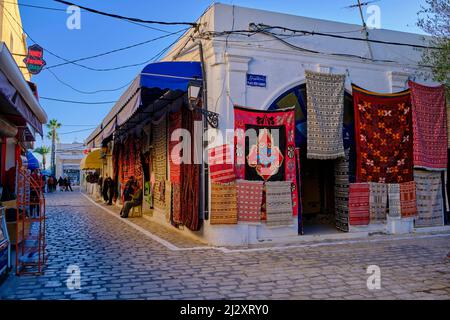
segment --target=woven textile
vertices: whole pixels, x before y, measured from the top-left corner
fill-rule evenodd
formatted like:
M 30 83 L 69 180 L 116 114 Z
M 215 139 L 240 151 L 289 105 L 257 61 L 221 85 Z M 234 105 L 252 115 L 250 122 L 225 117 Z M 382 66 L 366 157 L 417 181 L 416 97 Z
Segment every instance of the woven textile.
M 350 225 L 368 225 L 370 221 L 370 187 L 369 183 L 351 183 L 349 189 L 349 217 Z
M 237 224 L 238 220 L 237 211 L 237 193 L 236 184 L 234 181 L 233 183 L 223 184 L 211 183 L 211 206 L 210 223 L 214 225 L 223 224 Z
M 388 193 L 387 184 L 375 183 L 369 183 L 370 187 L 370 223 L 378 223 L 386 221 L 387 211 Z
M 400 184 L 400 194 L 401 210 L 401 214 L 402 218 L 412 217 L 417 215 L 416 194 L 416 186 L 414 181 L 406 183 L 404 183 Z
M 230 145 L 223 145 L 218 147 L 212 148 L 208 150 L 209 169 L 210 177 L 212 182 L 221 183 L 227 183 L 235 181 L 236 177 L 235 176 L 233 161 L 231 155 Z
M 414 160 L 414 167 L 431 170 L 445 170 L 447 167 L 447 145 L 442 142 L 447 141 L 447 132 L 446 105 L 445 90 L 444 86 L 434 87 L 423 86 L 414 82 L 410 81 L 412 109 L 414 149 L 413 150 Z
M 237 190 L 237 197 L 238 219 L 239 221 L 248 222 L 261 222 L 261 215 L 263 192 L 263 187 L 264 183 L 257 181 L 252 181 L 236 180 Z
M 170 181 L 173 183 L 181 183 L 181 156 L 179 150 L 177 149 L 181 141 L 171 138 L 175 138 L 174 133 L 177 130 L 181 128 L 182 124 L 182 115 L 181 111 L 179 111 L 170 115 L 169 120 L 169 153 L 170 175 Z
M 292 185 L 291 190 L 292 194 L 293 214 L 297 216 L 298 210 L 298 201 L 295 150 L 295 109 L 291 108 L 275 111 L 263 111 L 234 106 L 236 138 L 235 136 L 235 166 L 236 178 L 242 180 L 271 181 L 289 181 Z M 256 139 L 246 139 L 246 133 L 256 133 Z
M 393 218 L 400 218 L 401 216 L 401 210 L 400 189 L 400 184 L 388 184 L 388 190 L 389 210 L 389 216 Z
M 266 221 L 268 226 L 285 226 L 293 224 L 292 213 L 292 195 L 291 184 L 288 180 L 287 182 L 266 182 L 266 214 L 267 216 Z
M 412 121 L 409 90 L 394 94 L 380 94 L 367 91 L 352 84 L 353 90 L 355 121 L 356 149 L 357 158 L 356 169 L 357 182 L 398 183 L 409 182 L 413 180 L 412 133 Z
M 420 171 L 415 169 L 414 175 L 416 186 L 416 192 L 418 215 L 415 221 L 415 227 L 425 227 L 442 226 L 444 223 L 444 216 L 442 192 L 442 181 L 440 172 Z
M 336 159 L 344 156 L 343 133 L 344 103 L 344 95 L 345 75 L 340 75 L 328 74 L 306 71 L 307 103 L 307 155 L 308 159 Z
M 349 231 L 349 169 L 349 154 L 347 149 L 346 156 L 335 161 L 335 216 L 336 228 L 342 231 L 347 232 Z
M 153 135 L 154 157 L 154 162 L 155 182 L 157 186 L 155 189 L 155 201 L 154 203 L 155 207 L 161 210 L 165 210 L 165 192 L 164 194 L 167 166 L 167 140 L 166 129 L 167 127 L 165 118 L 158 124 L 153 126 Z
M 180 184 L 176 183 L 172 183 L 172 221 L 177 224 L 178 224 L 182 223 L 181 214 L 181 191 Z
M 171 221 L 172 209 L 172 191 L 171 182 L 167 180 L 165 182 L 165 215 L 166 221 Z

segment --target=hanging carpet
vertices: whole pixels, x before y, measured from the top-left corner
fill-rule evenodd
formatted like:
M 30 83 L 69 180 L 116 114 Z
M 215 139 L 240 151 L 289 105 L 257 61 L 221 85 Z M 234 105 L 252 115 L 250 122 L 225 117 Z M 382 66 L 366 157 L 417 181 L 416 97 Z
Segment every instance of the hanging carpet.
M 283 181 L 284 182 L 266 182 L 266 218 L 267 226 L 287 226 L 293 224 L 292 209 L 292 197 L 291 184 L 288 180 L 287 182 Z
M 427 227 L 442 226 L 444 223 L 444 216 L 442 192 L 442 181 L 440 172 L 434 172 L 418 170 L 415 170 L 414 175 L 416 186 L 416 192 L 418 216 L 415 220 L 415 227 Z
M 259 181 L 252 181 L 236 180 L 237 190 L 237 197 L 238 219 L 239 221 L 248 222 L 261 222 L 261 215 L 263 192 L 263 187 L 264 183 Z
M 210 222 L 212 225 L 227 224 L 237 224 L 238 220 L 237 211 L 237 195 L 236 182 L 224 184 L 211 183 L 211 207 Z
M 380 223 L 386 221 L 387 214 L 388 192 L 387 184 L 375 183 L 369 183 L 370 187 L 370 223 Z
M 335 216 L 336 228 L 342 231 L 347 232 L 349 231 L 349 152 L 347 149 L 345 153 L 346 156 L 335 161 L 335 171 L 334 169 L 335 177 Z
M 368 225 L 370 221 L 370 187 L 369 183 L 351 183 L 349 189 L 349 217 L 350 225 Z
M 182 125 L 182 113 L 183 112 L 179 111 L 175 113 L 169 115 L 169 155 L 170 177 L 170 181 L 173 183 L 181 183 L 181 155 L 176 148 L 180 145 L 180 141 L 176 140 L 174 134 L 177 130 L 181 129 Z
M 155 186 L 156 184 L 155 193 L 155 198 L 154 205 L 156 209 L 165 210 L 166 206 L 165 201 L 165 184 L 167 168 L 167 127 L 166 118 L 164 118 L 157 124 L 153 125 L 153 136 L 154 158 Z
M 404 218 L 413 217 L 417 215 L 416 194 L 416 186 L 414 181 L 400 184 L 400 191 L 401 213 L 401 217 Z
M 447 167 L 447 144 L 442 142 L 447 141 L 447 134 L 446 103 L 445 90 L 444 86 L 434 87 L 424 86 L 414 82 L 410 81 L 409 86 L 411 90 L 412 113 L 414 146 L 413 150 L 414 158 L 414 167 L 430 170 L 445 170 Z
M 218 147 L 214 147 L 208 150 L 209 170 L 211 182 L 222 183 L 227 183 L 235 181 L 235 176 L 233 160 L 232 161 L 230 146 L 228 145 L 223 145 Z
M 307 155 L 308 159 L 317 159 L 324 160 L 345 157 L 344 151 L 343 136 L 344 104 L 344 97 L 345 75 L 341 75 L 329 74 L 306 71 L 307 103 Z
M 388 184 L 388 194 L 389 212 L 389 216 L 393 218 L 400 218 L 401 216 L 401 209 L 400 188 L 400 184 Z
M 357 158 L 357 182 L 395 183 L 409 182 L 413 180 L 412 133 L 412 120 L 409 90 L 393 94 L 379 94 L 365 90 L 352 84 L 354 104 Z

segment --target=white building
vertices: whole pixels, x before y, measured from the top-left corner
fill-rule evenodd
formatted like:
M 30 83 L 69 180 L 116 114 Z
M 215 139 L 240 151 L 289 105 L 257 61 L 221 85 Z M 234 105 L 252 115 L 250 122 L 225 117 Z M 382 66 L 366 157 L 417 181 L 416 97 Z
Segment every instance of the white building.
M 56 178 L 69 176 L 73 185 L 78 185 L 80 182 L 80 164 L 81 160 L 84 156 L 83 152 L 85 148 L 83 143 L 73 142 L 75 143 L 63 143 L 57 144 L 55 162 L 56 160 Z

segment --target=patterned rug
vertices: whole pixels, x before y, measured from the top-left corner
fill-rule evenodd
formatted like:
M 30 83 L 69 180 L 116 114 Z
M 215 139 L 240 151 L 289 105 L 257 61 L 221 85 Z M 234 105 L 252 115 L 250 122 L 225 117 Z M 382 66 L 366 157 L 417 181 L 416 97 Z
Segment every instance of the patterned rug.
M 415 220 L 415 227 L 425 227 L 442 226 L 444 223 L 444 212 L 443 208 L 442 187 L 441 175 L 440 172 L 434 172 L 418 170 L 415 170 L 414 175 L 416 186 L 416 192 L 418 216 Z
M 180 184 L 176 183 L 172 183 L 172 221 L 177 224 L 178 224 L 182 223 L 181 216 L 181 191 Z
M 287 181 L 288 182 L 266 182 L 266 211 L 267 219 L 266 217 L 267 226 L 285 226 L 292 225 L 293 221 L 292 210 L 292 198 L 291 183 Z
M 401 214 L 402 218 L 405 218 L 417 216 L 416 193 L 416 185 L 414 181 L 400 184 L 400 194 L 401 210 Z
M 370 223 L 380 223 L 386 221 L 387 216 L 387 212 L 388 192 L 387 184 L 375 183 L 369 183 L 370 187 Z
M 165 210 L 165 201 L 166 197 L 164 192 L 165 188 L 166 173 L 167 167 L 167 141 L 166 130 L 167 126 L 165 117 L 160 123 L 153 126 L 153 135 L 154 157 L 154 161 L 155 183 L 157 187 L 155 189 L 155 199 L 154 203 L 155 207 L 161 210 Z
M 210 222 L 212 225 L 229 224 L 237 224 L 238 220 L 237 211 L 237 193 L 236 184 L 234 181 L 233 183 L 223 184 L 211 183 L 211 199 Z
M 261 222 L 261 215 L 263 192 L 263 187 L 264 183 L 257 181 L 252 181 L 236 180 L 237 190 L 237 197 L 238 219 L 239 221 L 248 222 Z
M 172 189 L 171 182 L 167 180 L 165 182 L 165 215 L 166 221 L 170 222 L 172 217 Z
M 177 140 L 173 141 L 172 136 L 174 132 L 182 127 L 182 115 L 181 111 L 169 115 L 169 153 L 170 175 L 170 181 L 173 183 L 181 183 L 181 156 L 179 152 L 174 152 L 178 150 L 173 150 L 181 143 Z
M 349 154 L 347 149 L 346 156 L 335 161 L 335 214 L 336 228 L 342 231 L 347 232 L 349 231 Z
M 308 159 L 317 159 L 324 160 L 345 157 L 343 141 L 344 96 L 345 75 L 341 75 L 329 74 L 306 71 L 307 103 L 307 155 Z
M 295 217 L 298 212 L 298 203 L 295 150 L 295 109 L 291 108 L 275 111 L 267 111 L 250 109 L 242 107 L 234 106 L 236 140 L 235 141 L 235 166 L 236 178 L 241 180 L 266 181 L 288 181 L 292 184 L 291 189 L 293 206 L 292 210 Z M 255 139 L 246 139 L 246 132 L 255 132 Z
M 412 133 L 412 120 L 409 90 L 393 94 L 379 94 L 365 90 L 352 84 L 353 92 L 355 119 L 356 139 L 357 168 L 356 172 L 357 182 L 399 183 L 413 181 Z
M 413 150 L 414 158 L 414 167 L 430 170 L 445 170 L 447 167 L 447 145 L 442 141 L 447 141 L 447 134 L 446 103 L 445 90 L 444 86 L 432 87 L 426 86 L 410 81 L 409 85 L 411 92 L 414 146 Z
M 400 184 L 388 184 L 388 188 L 389 216 L 393 218 L 400 218 L 401 216 L 401 210 L 400 189 Z
M 368 225 L 370 221 L 370 188 L 369 183 L 351 183 L 349 189 L 349 217 L 350 225 Z
M 218 147 L 212 148 L 208 150 L 209 170 L 211 182 L 220 183 L 227 183 L 235 181 L 236 178 L 234 170 L 234 165 L 232 161 L 230 146 L 228 145 L 223 145 Z

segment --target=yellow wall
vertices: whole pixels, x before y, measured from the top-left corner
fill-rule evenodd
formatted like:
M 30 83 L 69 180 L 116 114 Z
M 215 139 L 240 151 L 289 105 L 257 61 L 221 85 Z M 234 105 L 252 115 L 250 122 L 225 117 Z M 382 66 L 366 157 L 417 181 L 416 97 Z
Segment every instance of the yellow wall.
M 7 2 L 0 1 L 0 40 L 4 42 L 13 56 L 26 80 L 30 81 L 31 77 L 23 61 L 27 52 L 26 37 L 22 30 L 22 25 L 19 7 L 16 0 L 4 0 Z

